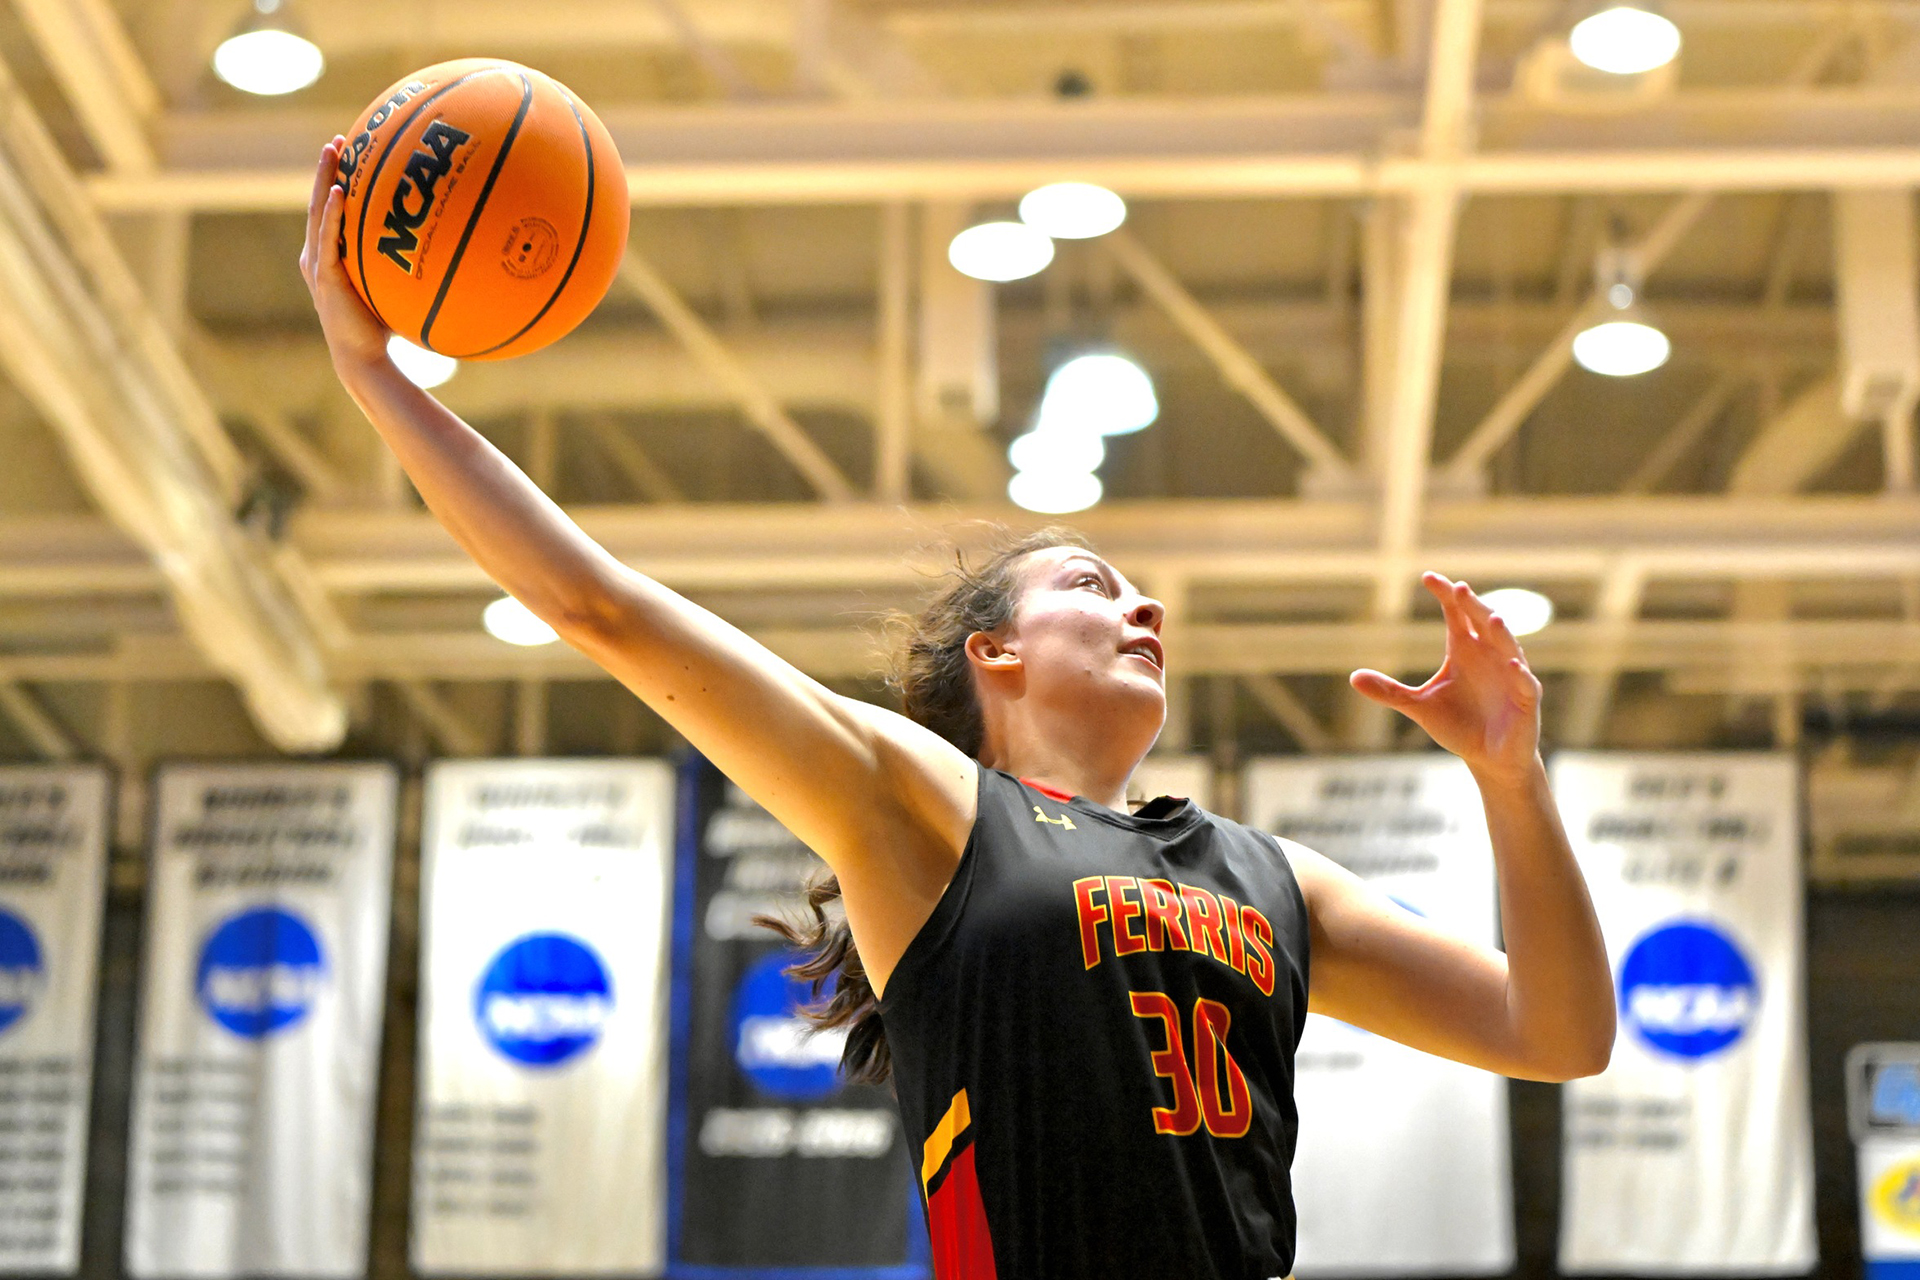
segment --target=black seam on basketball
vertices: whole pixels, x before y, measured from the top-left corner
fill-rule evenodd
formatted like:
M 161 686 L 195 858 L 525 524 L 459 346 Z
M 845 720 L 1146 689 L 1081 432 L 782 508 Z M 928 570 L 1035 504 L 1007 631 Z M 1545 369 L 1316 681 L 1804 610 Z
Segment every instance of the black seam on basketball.
M 439 289 L 421 328 L 421 345 L 431 350 L 429 335 L 457 273 L 468 245 L 531 105 L 533 86 L 530 78 L 522 71 L 523 96 L 518 112 L 506 135 L 444 274 Z
M 596 175 L 592 139 L 577 105 L 569 95 L 566 100 L 579 125 L 585 151 L 587 184 L 585 209 L 577 242 L 566 271 L 547 301 L 531 320 L 519 331 L 507 339 L 468 358 L 487 355 L 500 350 L 518 340 L 540 322 L 565 290 L 581 256 L 591 223 L 596 185 Z
M 365 269 L 364 254 L 366 218 L 371 204 L 369 197 L 384 166 L 400 138 L 424 110 L 437 99 L 470 79 L 495 71 L 507 71 L 506 66 L 495 66 L 472 71 L 447 84 L 419 102 L 394 131 L 367 177 L 362 199 L 362 208 L 356 232 L 355 255 L 363 299 L 384 327 L 392 329 L 373 300 Z

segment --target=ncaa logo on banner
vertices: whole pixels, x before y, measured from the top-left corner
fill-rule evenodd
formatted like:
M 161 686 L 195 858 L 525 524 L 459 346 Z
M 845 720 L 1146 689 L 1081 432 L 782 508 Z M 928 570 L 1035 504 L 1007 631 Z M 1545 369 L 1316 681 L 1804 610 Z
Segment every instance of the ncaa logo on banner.
M 1639 939 L 1628 952 L 1620 971 L 1620 1004 L 1625 1021 L 1646 1045 L 1659 1053 L 1684 1060 L 1703 1060 L 1728 1050 L 1744 1036 L 1759 1008 L 1759 990 L 1752 966 L 1729 934 L 1705 921 L 1681 921 L 1656 928 Z
M 315 931 L 297 914 L 281 907 L 261 907 L 238 913 L 221 923 L 204 943 L 197 967 L 196 990 L 203 1007 L 213 1020 L 233 1034 L 249 1039 L 262 1039 L 298 1024 L 309 1014 L 325 982 L 327 966 Z
M 588 944 L 570 935 L 550 931 L 523 936 L 499 951 L 483 975 L 475 993 L 475 1015 L 481 1033 L 499 1053 L 520 1064 L 537 1067 L 558 1066 L 596 1045 L 613 1010 L 612 986 L 604 963 Z
M 0 1033 L 4 1033 L 29 1014 L 44 984 L 45 972 L 41 948 L 31 928 L 23 918 L 9 911 L 0 908 Z
M 811 998 L 810 984 L 789 977 L 785 971 L 797 958 L 783 949 L 765 955 L 747 969 L 735 991 L 729 1023 L 736 1064 L 759 1090 L 773 1097 L 797 1102 L 825 1098 L 840 1089 L 839 1065 L 846 1042 L 844 1027 L 817 1031 L 798 1012 Z M 830 996 L 831 988 L 823 990 L 823 997 Z

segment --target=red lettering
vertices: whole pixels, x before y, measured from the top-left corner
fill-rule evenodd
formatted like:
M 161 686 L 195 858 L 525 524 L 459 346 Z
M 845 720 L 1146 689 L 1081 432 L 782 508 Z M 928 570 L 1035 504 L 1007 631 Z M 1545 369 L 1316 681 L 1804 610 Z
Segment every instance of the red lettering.
M 1134 878 L 1108 876 L 1105 881 L 1112 914 L 1112 930 L 1116 957 L 1137 953 L 1147 949 L 1147 942 L 1133 923 L 1142 915 L 1141 904 L 1126 895 L 1138 890 L 1138 883 Z
M 1183 884 L 1178 887 L 1191 929 L 1192 951 L 1210 951 L 1214 958 L 1224 964 L 1228 962 L 1229 956 L 1222 934 L 1220 906 L 1215 897 L 1207 890 Z
M 1200 1102 L 1207 1130 L 1217 1138 L 1236 1138 L 1245 1136 L 1250 1129 L 1251 1107 L 1249 1090 L 1244 1076 L 1227 1047 L 1226 1041 L 1231 1019 L 1230 1011 L 1224 1004 L 1201 997 L 1194 1008 L 1194 1064 Z M 1221 1103 L 1218 1065 L 1223 1059 L 1229 1102 L 1224 1108 Z
M 1241 921 L 1246 943 L 1246 973 L 1263 995 L 1272 995 L 1275 977 L 1273 960 L 1269 949 L 1273 940 L 1272 926 L 1265 916 L 1249 904 L 1241 909 Z
M 1201 1123 L 1201 1112 L 1194 1081 L 1188 1067 L 1181 1032 L 1181 1019 L 1172 1000 L 1165 993 L 1150 991 L 1130 992 L 1131 1009 L 1135 1017 L 1158 1019 L 1162 1025 L 1166 1047 L 1151 1054 L 1151 1061 L 1156 1074 L 1172 1081 L 1174 1092 L 1174 1107 L 1156 1107 L 1151 1110 L 1156 1133 L 1183 1135 L 1194 1133 Z
M 1093 894 L 1103 890 L 1105 880 L 1097 875 L 1076 880 L 1073 884 L 1078 914 L 1080 937 L 1085 968 L 1089 970 L 1101 962 L 1102 957 L 1097 926 L 1110 918 L 1107 907 L 1094 901 Z
M 1245 973 L 1246 961 L 1240 907 L 1233 898 L 1223 894 L 1218 896 L 1223 907 L 1223 923 L 1229 946 L 1230 955 L 1229 964 L 1238 972 Z
M 1145 935 L 1148 948 L 1156 952 L 1166 947 L 1183 950 L 1189 949 L 1189 942 L 1181 918 L 1180 899 L 1172 884 L 1165 880 L 1147 879 L 1139 881 L 1145 914 Z

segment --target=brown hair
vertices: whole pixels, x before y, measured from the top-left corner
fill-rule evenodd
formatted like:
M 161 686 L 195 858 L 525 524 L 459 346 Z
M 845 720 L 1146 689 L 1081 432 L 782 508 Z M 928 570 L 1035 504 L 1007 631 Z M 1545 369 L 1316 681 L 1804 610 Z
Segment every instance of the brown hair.
M 1034 552 L 1061 547 L 1089 548 L 1087 540 L 1067 528 L 1051 527 L 1019 537 L 1000 529 L 976 565 L 957 551 L 944 589 L 916 615 L 895 617 L 900 639 L 889 684 L 900 694 L 904 713 L 974 758 L 982 748 L 985 727 L 965 644 L 974 631 L 997 632 L 1012 618 L 1020 593 L 1018 562 Z M 805 956 L 786 972 L 810 986 L 815 1003 L 801 1012 L 819 1030 L 844 1026 L 848 1032 L 840 1070 L 849 1082 L 882 1083 L 891 1077 L 891 1056 L 878 1013 L 878 1003 L 842 912 L 828 908 L 842 896 L 837 877 L 829 876 L 809 886 L 805 904 L 810 918 L 798 925 L 771 915 L 756 916 L 756 922 L 778 933 Z

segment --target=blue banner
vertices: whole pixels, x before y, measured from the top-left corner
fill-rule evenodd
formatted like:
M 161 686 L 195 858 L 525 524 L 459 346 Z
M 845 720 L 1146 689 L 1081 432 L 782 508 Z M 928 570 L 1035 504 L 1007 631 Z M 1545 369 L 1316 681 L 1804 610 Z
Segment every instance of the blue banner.
M 738 1280 L 919 1280 L 929 1274 L 922 1212 L 915 1198 L 898 1113 L 887 1089 L 845 1084 L 837 1071 L 844 1032 L 813 1032 L 797 1011 L 810 994 L 784 972 L 795 957 L 775 934 L 751 922 L 762 911 L 799 919 L 806 885 L 827 869 L 783 827 L 699 756 L 690 756 L 681 766 L 675 897 L 669 1157 L 669 1276 Z

